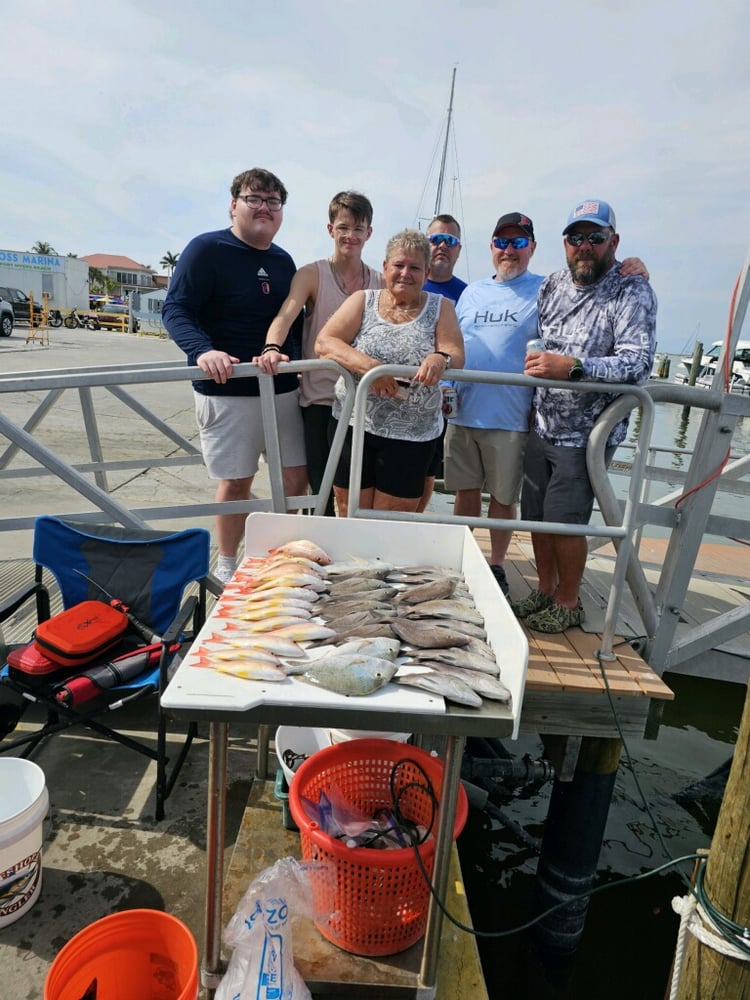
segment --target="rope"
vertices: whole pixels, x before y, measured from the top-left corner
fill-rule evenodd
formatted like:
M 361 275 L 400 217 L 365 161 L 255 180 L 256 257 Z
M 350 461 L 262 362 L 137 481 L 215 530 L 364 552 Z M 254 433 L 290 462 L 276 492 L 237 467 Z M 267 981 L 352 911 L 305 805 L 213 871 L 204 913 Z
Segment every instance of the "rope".
M 750 961 L 750 955 L 734 945 L 724 937 L 716 934 L 710 929 L 714 926 L 705 914 L 706 913 L 692 894 L 681 897 L 673 897 L 672 908 L 681 917 L 677 940 L 669 1000 L 677 1000 L 679 982 L 682 968 L 686 938 L 688 931 L 704 945 L 727 957 L 743 961 Z

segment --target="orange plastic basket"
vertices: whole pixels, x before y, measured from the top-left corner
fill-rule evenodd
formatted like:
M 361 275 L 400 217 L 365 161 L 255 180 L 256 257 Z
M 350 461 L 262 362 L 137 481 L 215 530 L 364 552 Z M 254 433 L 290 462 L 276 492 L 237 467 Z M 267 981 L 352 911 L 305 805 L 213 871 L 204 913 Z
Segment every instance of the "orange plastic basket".
M 389 740 L 352 740 L 320 750 L 302 764 L 289 788 L 289 808 L 300 831 L 302 858 L 333 862 L 337 876 L 335 888 L 324 880 L 314 886 L 316 912 L 331 914 L 325 923 L 316 923 L 323 936 L 345 951 L 362 956 L 394 955 L 416 943 L 425 933 L 430 891 L 416 859 L 414 848 L 381 850 L 365 847 L 351 847 L 323 832 L 305 811 L 300 800 L 303 796 L 317 803 L 321 792 L 336 786 L 347 801 L 369 815 L 381 808 L 392 808 L 391 774 L 398 763 L 394 785 L 402 815 L 412 822 L 428 827 L 433 819 L 433 801 L 424 789 L 425 774 L 439 803 L 443 771 L 441 760 L 418 748 Z M 464 789 L 460 785 L 453 834 L 455 840 L 466 822 L 468 806 Z M 418 848 L 426 872 L 432 874 L 435 845 L 434 835 Z

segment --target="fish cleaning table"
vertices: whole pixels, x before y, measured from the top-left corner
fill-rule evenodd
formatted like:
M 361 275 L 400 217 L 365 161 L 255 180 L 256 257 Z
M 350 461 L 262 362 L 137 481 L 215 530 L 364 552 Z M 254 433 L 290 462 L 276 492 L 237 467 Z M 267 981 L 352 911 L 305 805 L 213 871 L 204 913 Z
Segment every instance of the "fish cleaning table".
M 368 697 L 348 698 L 289 678 L 281 684 L 242 680 L 195 665 L 204 639 L 222 627 L 222 620 L 212 614 L 162 697 L 162 706 L 177 718 L 210 722 L 209 783 L 208 794 L 206 912 L 202 983 L 214 989 L 221 978 L 222 889 L 223 885 L 228 736 L 228 723 L 320 727 L 446 736 L 446 755 L 436 835 L 433 881 L 439 899 L 446 899 L 452 837 L 464 744 L 467 736 L 518 737 L 528 657 L 528 640 L 498 589 L 485 559 L 467 527 L 460 526 L 254 513 L 247 518 L 245 556 L 267 556 L 269 549 L 304 537 L 322 546 L 335 562 L 380 559 L 393 565 L 441 567 L 462 572 L 478 610 L 484 617 L 488 641 L 496 652 L 503 682 L 513 694 L 510 704 L 484 701 L 482 708 L 470 709 L 445 704 L 443 698 L 390 684 Z M 404 995 L 428 999 L 435 994 L 442 911 L 431 899 L 419 974 Z

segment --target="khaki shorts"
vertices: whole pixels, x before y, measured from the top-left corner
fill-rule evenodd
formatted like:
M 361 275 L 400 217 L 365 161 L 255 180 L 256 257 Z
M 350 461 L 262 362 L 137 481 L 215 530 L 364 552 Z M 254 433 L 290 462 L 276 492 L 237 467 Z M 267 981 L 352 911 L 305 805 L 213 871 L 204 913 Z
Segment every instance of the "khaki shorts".
M 499 503 L 509 506 L 516 503 L 520 496 L 523 474 L 524 452 L 528 436 L 527 432 L 490 429 L 479 429 L 449 423 L 444 444 L 444 479 L 446 489 L 450 491 L 479 489 L 488 491 Z
M 194 392 L 196 417 L 204 460 L 210 479 L 229 480 L 249 478 L 257 474 L 260 455 L 265 453 L 265 437 L 262 418 L 260 397 L 248 396 L 210 396 Z M 306 465 L 303 424 L 298 399 L 298 390 L 275 396 L 275 401 L 282 465 L 286 468 Z

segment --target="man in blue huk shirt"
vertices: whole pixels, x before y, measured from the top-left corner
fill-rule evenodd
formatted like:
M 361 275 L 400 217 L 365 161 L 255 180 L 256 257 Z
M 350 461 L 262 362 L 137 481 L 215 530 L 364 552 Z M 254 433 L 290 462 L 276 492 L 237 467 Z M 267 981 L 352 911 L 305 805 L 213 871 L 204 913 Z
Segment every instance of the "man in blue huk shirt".
M 524 455 L 533 391 L 523 387 L 457 382 L 457 413 L 450 418 L 445 441 L 445 488 L 455 492 L 454 515 L 480 517 L 483 489 L 490 493 L 489 518 L 514 519 L 521 487 Z M 467 369 L 501 372 L 522 372 L 528 340 L 536 336 L 537 320 L 536 299 L 543 277 L 527 271 L 536 247 L 532 220 L 524 213 L 512 212 L 501 216 L 494 229 L 490 245 L 494 275 L 468 285 L 457 303 L 457 313 L 465 344 Z M 509 591 L 503 566 L 512 531 L 490 528 L 490 568 L 505 596 Z

